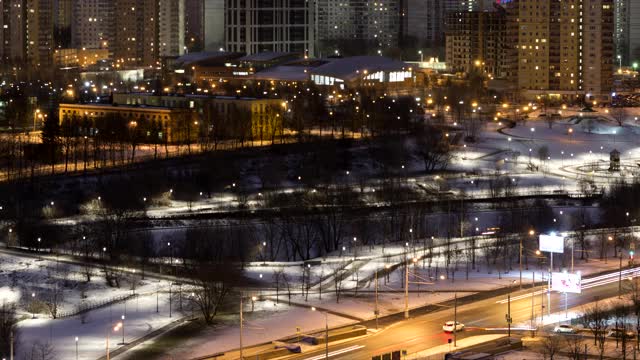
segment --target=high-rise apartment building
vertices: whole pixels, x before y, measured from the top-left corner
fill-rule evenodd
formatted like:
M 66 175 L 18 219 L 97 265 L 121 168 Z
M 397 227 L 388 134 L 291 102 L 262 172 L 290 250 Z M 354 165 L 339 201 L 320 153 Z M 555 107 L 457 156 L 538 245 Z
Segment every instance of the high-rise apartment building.
M 614 0 L 614 17 L 615 29 L 614 33 L 615 47 L 615 52 L 617 65 L 622 65 L 626 66 L 631 65 L 640 61 L 640 2 L 632 0 Z
M 185 0 L 185 45 L 189 52 L 194 52 L 204 50 L 204 0 Z
M 479 71 L 490 77 L 507 77 L 505 59 L 507 44 L 506 28 L 507 18 L 505 10 L 501 8 L 497 8 L 492 11 L 464 11 L 448 12 L 446 16 L 446 62 L 449 68 L 454 71 L 465 72 Z
M 159 40 L 159 57 L 168 57 L 179 56 L 185 53 L 185 0 L 159 0 L 159 28 L 158 32 Z
M 0 0 L 0 63 L 8 65 L 9 64 L 22 63 L 26 57 L 26 7 L 23 0 Z
M 115 24 L 113 49 L 114 53 L 114 58 L 118 66 L 154 66 L 158 65 L 159 57 L 159 16 L 158 1 L 154 0 L 114 0 L 114 24 Z
M 114 59 L 117 66 L 134 66 L 157 67 L 161 65 L 160 58 L 179 56 L 185 52 L 185 37 L 187 8 L 185 0 L 112 0 L 114 12 L 113 21 L 114 26 L 112 46 Z
M 110 49 L 114 38 L 114 21 L 113 17 L 114 13 L 113 0 L 83 0 L 74 2 L 73 7 L 72 38 L 72 47 L 82 49 Z
M 613 71 L 614 48 L 613 39 L 614 25 L 613 0 L 552 0 L 548 1 L 528 0 L 512 0 L 506 4 L 509 14 L 508 40 L 513 49 L 508 56 L 512 58 L 511 66 L 508 70 L 521 91 L 526 95 L 540 94 L 562 96 L 566 98 L 583 96 L 605 98 L 609 96 Z
M 71 35 L 73 2 L 72 0 L 53 0 L 54 24 L 54 48 L 65 48 L 70 47 L 71 43 L 72 33 Z
M 410 10 L 405 8 L 405 3 L 399 0 L 381 0 L 377 1 L 357 0 L 318 0 L 317 11 L 317 32 L 319 48 L 322 55 L 331 55 L 335 53 L 364 52 L 377 53 L 398 45 L 400 35 L 403 30 L 402 24 L 409 21 L 402 15 Z
M 627 8 L 628 16 L 628 35 L 629 42 L 628 49 L 628 54 L 629 64 L 633 65 L 632 64 L 640 62 L 640 2 L 636 1 L 630 1 Z
M 225 0 L 204 0 L 204 18 L 203 22 L 204 40 L 204 50 L 209 51 L 216 51 L 225 46 Z
M 405 35 L 410 37 L 419 43 L 429 47 L 440 46 L 444 44 L 445 37 L 444 32 L 444 22 L 445 11 L 443 2 L 439 0 L 407 0 L 407 25 Z
M 226 0 L 225 17 L 225 47 L 227 51 L 242 52 L 250 54 L 266 51 L 281 52 L 293 52 L 313 54 L 315 34 L 314 29 L 314 21 L 313 2 L 305 0 Z
M 49 0 L 26 0 L 26 54 L 29 64 L 35 68 L 50 69 L 53 62 L 54 34 L 54 11 L 53 2 Z

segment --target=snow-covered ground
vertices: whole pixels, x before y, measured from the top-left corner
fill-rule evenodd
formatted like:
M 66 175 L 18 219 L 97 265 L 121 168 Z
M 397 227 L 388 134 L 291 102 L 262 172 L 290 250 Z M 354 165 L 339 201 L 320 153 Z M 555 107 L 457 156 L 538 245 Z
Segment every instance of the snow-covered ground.
M 637 176 L 636 163 L 640 161 L 640 148 L 637 138 L 640 128 L 631 116 L 621 128 L 604 113 L 598 113 L 601 119 L 585 120 L 575 111 L 576 118 L 562 120 L 549 129 L 546 121 L 535 117 L 513 128 L 497 133 L 500 124 L 491 124 L 482 132 L 479 142 L 460 149 L 450 169 L 465 171 L 465 175 L 414 176 L 409 181 L 415 186 L 443 188 L 472 197 L 488 197 L 487 181 L 497 173 L 509 176 L 515 184 L 516 193 L 579 191 L 578 179 L 592 180 L 598 187 L 605 186 L 616 178 Z M 75 336 L 79 337 L 78 350 L 80 359 L 95 359 L 104 353 L 107 333 L 111 334 L 113 348 L 121 339 L 121 334 L 115 334 L 112 329 L 125 313 L 125 340 L 130 341 L 168 324 L 180 315 L 169 318 L 167 294 L 161 292 L 158 301 L 159 313 L 156 313 L 156 289 L 168 289 L 169 282 L 126 277 L 120 288 L 107 287 L 104 273 L 94 269 L 91 281 L 86 282 L 86 267 L 45 260 L 0 254 L 0 301 L 19 303 L 22 351 L 28 351 L 33 341 L 50 342 L 55 348 L 56 358 L 69 359 L 75 357 Z M 246 318 L 245 345 L 258 344 L 294 334 L 299 327 L 303 333 L 324 326 L 324 314 L 308 309 L 313 306 L 349 316 L 328 315 L 330 327 L 373 317 L 375 284 L 373 275 L 388 266 L 393 267 L 405 261 L 406 246 L 397 244 L 384 247 L 346 247 L 344 252 L 332 254 L 308 270 L 312 285 L 308 298 L 301 294 L 304 263 L 251 263 L 247 268 L 246 275 L 270 288 L 274 287 L 274 273 L 281 271 L 286 275 L 293 294 L 291 301 L 302 306 L 288 306 L 285 285 L 280 284 L 279 305 L 270 300 L 256 302 L 254 312 L 250 312 L 250 304 L 245 304 Z M 467 271 L 465 260 L 458 259 L 455 273 L 443 271 L 445 260 L 442 255 L 434 256 L 430 266 L 420 259 L 410 268 L 409 308 L 445 301 L 453 297 L 455 292 L 462 294 L 508 286 L 519 279 L 518 263 L 498 273 L 497 265 L 488 266 L 478 252 L 477 269 Z M 235 317 L 231 316 L 174 349 L 175 357 L 204 355 L 238 347 L 239 331 Z M 168 198 L 155 202 L 146 214 L 157 218 L 190 212 L 214 212 L 237 207 L 237 197 L 231 191 L 200 199 L 190 204 Z M 53 320 L 45 313 L 31 319 L 32 302 L 49 302 L 56 288 L 61 288 L 64 296 L 59 305 L 61 312 L 74 311 L 81 303 L 94 304 L 133 293 L 132 282 L 141 296 L 88 312 L 88 316 L 77 316 Z M 404 307 L 402 283 L 404 279 L 403 267 L 399 267 L 387 277 L 378 279 L 379 299 L 378 304 L 381 315 L 402 311 Z M 574 269 L 586 275 L 616 268 L 617 263 L 592 260 L 587 264 L 577 261 Z M 609 154 L 614 148 L 622 152 L 623 172 L 611 174 L 607 171 Z M 496 213 L 489 210 L 474 216 L 473 224 L 480 229 L 495 225 Z M 554 208 L 560 231 L 569 225 L 568 216 L 575 208 L 568 206 Z M 544 271 L 531 256 L 530 269 L 523 272 L 523 280 L 529 283 L 535 274 L 537 280 Z M 345 291 L 336 303 L 334 274 L 345 274 L 341 285 Z M 407 163 L 407 170 L 416 173 L 421 169 L 419 161 Z M 408 258 L 424 256 L 424 250 L 410 251 Z M 276 293 L 270 290 L 255 293 L 273 299 Z M 540 167 L 537 172 L 527 168 L 528 162 Z M 547 148 L 546 159 L 541 158 L 542 148 Z M 564 258 L 564 268 L 568 267 L 568 257 Z M 165 236 L 180 236 L 168 231 Z
M 21 359 L 23 354 L 27 354 L 31 351 L 34 344 L 44 344 L 48 343 L 52 345 L 53 359 L 75 359 L 76 343 L 75 338 L 78 337 L 78 358 L 94 360 L 106 354 L 107 336 L 109 340 L 109 349 L 112 351 L 122 346 L 122 330 L 114 331 L 116 324 L 123 321 L 121 316 L 125 316 L 124 323 L 124 341 L 128 343 L 167 325 L 181 316 L 176 310 L 169 319 L 168 308 L 169 304 L 167 294 L 160 294 L 159 305 L 159 313 L 156 313 L 156 295 L 146 295 L 107 307 L 92 311 L 87 316 L 83 325 L 80 316 L 54 320 L 49 318 L 25 319 L 19 323 L 20 341 L 16 358 Z
M 79 337 L 78 347 L 81 359 L 94 359 L 104 352 L 107 332 L 121 321 L 121 317 L 125 314 L 125 336 L 127 341 L 140 337 L 169 323 L 178 317 L 177 304 L 173 303 L 175 314 L 170 320 L 168 312 L 168 281 L 149 279 L 142 280 L 141 276 L 133 274 L 121 275 L 121 288 L 107 286 L 103 271 L 95 268 L 67 264 L 48 257 L 41 259 L 0 253 L 0 302 L 13 303 L 18 304 L 18 314 L 22 319 L 19 323 L 20 334 L 17 359 L 21 354 L 29 352 L 34 343 L 53 345 L 57 359 L 72 359 L 75 355 L 75 337 Z M 58 314 L 75 312 L 84 306 L 91 308 L 101 304 L 108 304 L 81 315 L 53 319 L 47 305 L 52 306 L 55 302 L 58 307 Z M 116 343 L 121 342 L 121 333 L 113 334 L 112 348 L 119 347 Z M 139 295 L 124 301 L 115 300 L 135 294 Z M 87 272 L 91 272 L 91 281 L 87 281 Z M 155 313 L 157 300 L 159 313 Z M 57 300 L 53 299 L 57 293 Z

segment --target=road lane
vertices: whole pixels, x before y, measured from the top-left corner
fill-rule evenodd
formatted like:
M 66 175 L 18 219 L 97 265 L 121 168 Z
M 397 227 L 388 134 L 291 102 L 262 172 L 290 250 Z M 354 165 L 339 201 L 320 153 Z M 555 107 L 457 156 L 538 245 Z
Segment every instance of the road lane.
M 402 321 L 366 338 L 346 342 L 337 346 L 330 346 L 330 352 L 355 346 L 360 347 L 346 353 L 339 353 L 329 358 L 333 359 L 370 360 L 372 355 L 399 350 L 407 350 L 410 354 L 440 345 L 446 344 L 453 335 L 443 333 L 442 324 L 447 321 L 453 319 L 453 308 L 444 308 L 439 311 Z M 464 305 L 459 307 L 457 316 L 458 320 L 468 326 L 466 330 L 457 334 L 458 340 L 470 336 L 491 333 L 507 333 L 503 330 L 490 330 L 494 328 L 504 329 L 507 325 L 505 319 L 508 305 L 496 302 L 507 297 L 501 296 Z M 584 290 L 582 294 L 568 294 L 568 308 L 577 307 L 594 301 L 595 298 L 606 299 L 616 295 L 618 291 L 618 282 L 614 282 Z M 511 315 L 513 319 L 513 327 L 529 326 L 531 317 L 531 296 L 525 296 L 511 302 Z M 565 294 L 551 293 L 551 313 L 564 311 L 565 305 Z M 316 351 L 307 354 L 291 357 L 291 359 L 312 359 L 316 356 L 324 354 L 324 351 Z M 539 294 L 534 297 L 534 313 L 536 317 L 540 316 L 541 306 L 541 298 Z M 530 294 L 530 290 L 514 292 L 514 297 L 525 294 Z M 545 318 L 547 315 L 547 296 L 544 292 L 543 300 L 545 307 Z M 523 333 L 517 330 L 513 333 Z M 539 286 L 534 291 L 540 290 Z

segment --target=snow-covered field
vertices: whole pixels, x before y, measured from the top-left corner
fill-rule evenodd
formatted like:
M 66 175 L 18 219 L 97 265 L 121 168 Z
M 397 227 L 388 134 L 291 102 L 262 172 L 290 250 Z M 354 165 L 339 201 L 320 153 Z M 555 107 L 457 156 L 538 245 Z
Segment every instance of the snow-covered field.
M 32 350 L 33 344 L 50 344 L 54 349 L 56 359 L 69 359 L 75 357 L 75 337 L 79 337 L 78 347 L 81 359 L 94 359 L 104 352 L 108 329 L 112 329 L 125 315 L 125 335 L 129 340 L 137 338 L 167 324 L 179 316 L 176 303 L 172 304 L 176 313 L 171 320 L 168 313 L 168 290 L 169 282 L 164 280 L 144 279 L 138 274 L 121 275 L 121 284 L 120 288 L 108 286 L 102 270 L 86 266 L 74 265 L 56 261 L 51 257 L 37 258 L 25 257 L 0 253 L 0 302 L 13 303 L 18 304 L 18 314 L 22 319 L 19 323 L 20 336 L 17 357 Z M 58 305 L 58 315 L 77 311 L 84 307 L 97 309 L 78 315 L 54 319 L 50 310 L 53 305 Z M 111 344 L 112 349 L 118 347 L 117 343 L 121 341 L 121 333 L 111 335 L 115 339 Z M 135 294 L 124 302 L 115 300 Z M 156 313 L 156 300 L 159 305 L 159 313 Z M 87 273 L 90 273 L 91 280 L 87 281 Z

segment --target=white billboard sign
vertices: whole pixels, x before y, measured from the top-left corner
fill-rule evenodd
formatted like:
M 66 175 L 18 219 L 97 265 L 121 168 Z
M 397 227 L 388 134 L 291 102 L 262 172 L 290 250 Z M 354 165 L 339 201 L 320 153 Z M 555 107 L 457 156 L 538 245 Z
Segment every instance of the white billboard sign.
M 563 293 L 581 293 L 581 274 L 579 273 L 574 274 L 570 273 L 560 272 L 553 272 L 552 275 L 552 290 L 557 291 Z
M 539 250 L 543 252 L 560 253 L 564 253 L 564 237 L 560 235 L 556 235 L 552 233 L 551 235 L 545 235 L 543 234 L 539 235 Z

